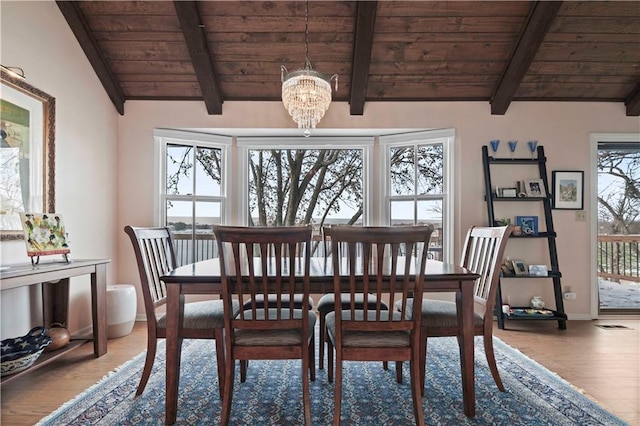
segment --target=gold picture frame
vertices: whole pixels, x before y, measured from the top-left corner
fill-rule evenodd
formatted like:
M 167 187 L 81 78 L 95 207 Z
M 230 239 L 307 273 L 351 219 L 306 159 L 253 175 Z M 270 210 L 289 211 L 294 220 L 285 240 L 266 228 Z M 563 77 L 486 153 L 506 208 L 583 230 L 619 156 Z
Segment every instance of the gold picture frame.
M 1 96 L 0 101 L 0 130 L 1 142 L 0 155 L 7 167 L 3 167 L 0 183 L 0 240 L 19 240 L 24 238 L 19 214 L 25 212 L 40 213 L 55 212 L 55 98 L 48 94 L 32 86 L 20 78 L 0 69 Z

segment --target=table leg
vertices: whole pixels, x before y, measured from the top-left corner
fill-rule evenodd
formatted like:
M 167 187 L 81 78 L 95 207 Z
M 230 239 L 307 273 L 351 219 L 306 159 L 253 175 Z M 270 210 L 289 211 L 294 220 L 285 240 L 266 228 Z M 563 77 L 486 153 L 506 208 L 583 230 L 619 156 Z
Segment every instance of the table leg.
M 177 412 L 178 394 L 181 352 L 182 338 L 181 328 L 184 306 L 184 297 L 181 293 L 180 284 L 168 283 L 166 285 L 167 290 L 166 353 L 166 396 L 165 419 L 165 424 L 172 424 L 176 422 Z
M 46 282 L 42 283 L 43 313 L 43 321 L 45 327 L 49 327 L 54 323 L 58 323 L 62 324 L 66 327 L 68 327 L 69 288 L 70 279 L 68 278 L 63 278 L 58 281 L 52 282 Z
M 474 305 L 473 282 L 462 282 L 461 289 L 456 295 L 458 323 L 460 327 L 458 339 L 460 351 L 461 370 L 462 380 L 464 412 L 467 416 L 471 417 L 475 416 L 475 384 L 474 361 L 474 330 L 473 323 Z
M 107 264 L 97 264 L 95 273 L 91 274 L 92 317 L 93 329 L 93 333 L 94 353 L 97 358 L 103 355 L 107 352 L 107 319 L 106 296 L 106 276 Z

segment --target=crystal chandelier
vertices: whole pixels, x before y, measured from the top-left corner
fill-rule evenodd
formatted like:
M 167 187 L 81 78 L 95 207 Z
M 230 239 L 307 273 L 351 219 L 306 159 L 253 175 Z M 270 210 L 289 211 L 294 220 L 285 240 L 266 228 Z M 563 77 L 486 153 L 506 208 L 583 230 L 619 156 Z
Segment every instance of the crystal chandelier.
M 308 58 L 308 0 L 305 3 L 305 68 L 289 72 L 285 66 L 281 66 L 282 92 L 282 100 L 285 107 L 293 119 L 304 132 L 305 137 L 310 136 L 310 129 L 315 128 L 329 107 L 332 99 L 331 81 L 335 79 L 335 88 L 337 92 L 338 74 L 328 77 L 321 73 L 312 69 L 311 63 Z

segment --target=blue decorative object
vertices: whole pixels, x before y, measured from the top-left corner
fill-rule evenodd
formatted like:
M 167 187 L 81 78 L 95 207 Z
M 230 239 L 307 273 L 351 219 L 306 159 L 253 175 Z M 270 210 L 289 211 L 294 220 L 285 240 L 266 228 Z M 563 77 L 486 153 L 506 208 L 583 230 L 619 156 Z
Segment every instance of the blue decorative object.
M 46 335 L 44 327 L 35 327 L 24 336 L 2 340 L 1 345 L 1 375 L 4 376 L 17 373 L 30 367 L 38 358 L 43 352 L 45 347 L 51 343 L 52 339 Z
M 500 141 L 501 140 L 492 140 L 490 141 L 491 147 L 493 152 L 497 152 Z
M 532 153 L 534 153 L 537 147 L 538 141 L 536 140 L 530 140 L 529 142 L 528 140 L 528 145 L 531 152 Z
M 518 141 L 516 140 L 512 140 L 508 142 L 510 150 L 513 153 L 516 149 Z

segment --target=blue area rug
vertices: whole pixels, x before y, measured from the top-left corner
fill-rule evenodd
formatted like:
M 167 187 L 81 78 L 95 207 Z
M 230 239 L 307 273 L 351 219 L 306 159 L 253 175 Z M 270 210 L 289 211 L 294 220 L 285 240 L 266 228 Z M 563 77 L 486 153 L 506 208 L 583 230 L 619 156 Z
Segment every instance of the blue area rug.
M 489 372 L 480 340 L 476 340 L 476 418 L 469 419 L 463 413 L 458 347 L 454 338 L 429 339 L 425 398 L 423 404 L 426 425 L 623 425 L 627 424 L 590 400 L 563 379 L 499 340 L 495 339 L 496 358 L 506 390 L 504 394 L 498 391 Z M 88 390 L 40 421 L 40 425 L 164 425 L 164 341 L 159 348 L 154 370 L 143 395 L 133 399 L 144 361 L 143 353 L 122 366 Z M 235 425 L 290 425 L 303 423 L 300 361 L 251 361 L 245 384 L 235 380 L 231 422 Z M 407 364 L 404 369 L 403 384 L 396 383 L 393 362 L 386 372 L 380 362 L 346 362 L 343 375 L 342 423 L 352 425 L 414 425 Z M 213 341 L 191 340 L 183 344 L 177 425 L 218 424 L 220 407 Z M 333 385 L 328 383 L 325 370 L 317 370 L 317 380 L 311 383 L 312 421 L 314 425 L 331 425 L 333 420 Z

